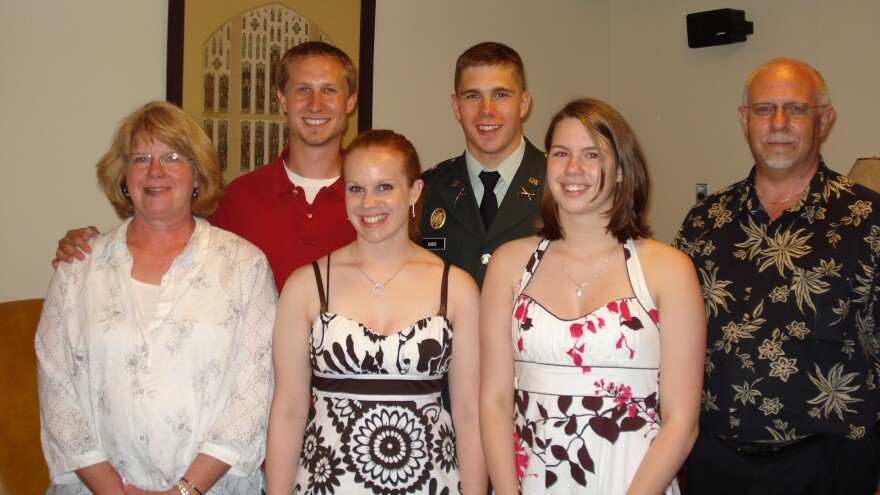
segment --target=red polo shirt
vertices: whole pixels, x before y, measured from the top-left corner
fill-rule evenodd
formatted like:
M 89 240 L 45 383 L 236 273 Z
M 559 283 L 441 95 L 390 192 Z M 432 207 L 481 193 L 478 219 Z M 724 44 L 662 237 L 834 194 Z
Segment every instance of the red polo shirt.
M 283 160 L 289 154 L 286 147 L 279 157 L 269 164 L 233 180 L 225 189 L 225 196 L 217 210 L 209 219 L 211 224 L 239 235 L 257 246 L 266 256 L 274 275 L 277 288 L 280 292 L 287 278 L 294 270 L 354 241 L 356 234 L 346 216 L 343 187 L 341 178 L 328 187 L 321 188 L 311 205 L 307 202 L 302 188 L 291 183 L 285 170 Z

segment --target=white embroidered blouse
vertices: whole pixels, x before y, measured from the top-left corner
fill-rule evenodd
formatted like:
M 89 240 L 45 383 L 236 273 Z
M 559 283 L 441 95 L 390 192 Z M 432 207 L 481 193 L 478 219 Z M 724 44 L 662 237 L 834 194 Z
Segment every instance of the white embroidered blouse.
M 139 318 L 131 277 L 132 259 L 125 241 L 130 220 L 91 241 L 92 253 L 85 261 L 60 265 L 50 283 L 36 337 L 41 418 L 41 442 L 52 480 L 62 492 L 75 492 L 81 484 L 74 470 L 107 460 L 127 482 L 148 490 L 165 490 L 177 482 L 200 452 L 233 466 L 210 493 L 259 493 L 261 483 L 258 469 L 263 459 L 272 381 L 270 347 L 277 295 L 270 269 L 263 253 L 250 243 L 199 218 L 191 238 L 162 279 L 156 313 Z

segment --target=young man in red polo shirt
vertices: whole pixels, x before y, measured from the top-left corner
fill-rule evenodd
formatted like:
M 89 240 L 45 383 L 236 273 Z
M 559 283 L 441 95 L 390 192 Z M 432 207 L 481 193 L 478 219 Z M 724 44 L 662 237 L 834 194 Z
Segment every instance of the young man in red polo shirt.
M 356 235 L 345 214 L 343 187 L 340 178 L 342 163 L 342 139 L 349 115 L 353 112 L 357 101 L 357 71 L 349 57 L 342 50 L 322 42 L 306 42 L 290 49 L 281 60 L 277 82 L 277 94 L 282 112 L 286 114 L 289 131 L 289 146 L 272 162 L 231 182 L 225 189 L 225 197 L 218 209 L 208 220 L 215 226 L 228 230 L 252 242 L 267 255 L 279 292 L 287 278 L 295 269 L 353 241 Z M 70 231 L 59 243 L 56 260 L 71 261 L 75 258 L 82 259 L 90 250 L 86 241 L 98 232 L 94 226 Z

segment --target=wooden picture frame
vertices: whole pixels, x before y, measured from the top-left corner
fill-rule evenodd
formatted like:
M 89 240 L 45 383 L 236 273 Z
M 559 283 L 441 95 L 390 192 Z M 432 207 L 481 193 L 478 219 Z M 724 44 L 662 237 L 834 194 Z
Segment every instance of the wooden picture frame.
M 200 103 L 192 96 L 200 91 L 201 76 L 192 69 L 193 60 L 198 60 L 199 54 L 193 47 L 200 47 L 205 41 L 205 32 L 203 26 L 193 27 L 195 21 L 187 22 L 187 16 L 200 21 L 208 17 L 243 12 L 249 9 L 266 6 L 266 0 L 226 0 L 206 2 L 197 0 L 168 0 L 167 70 L 166 77 L 166 100 L 180 106 L 193 116 L 197 116 Z M 316 2 L 305 0 L 277 0 L 274 2 L 297 10 L 297 2 L 312 15 L 316 15 L 331 27 L 326 30 L 319 19 L 318 25 L 337 44 L 333 27 L 337 29 L 338 37 L 346 41 L 337 45 L 357 60 L 359 76 L 356 130 L 350 128 L 356 123 L 351 121 L 347 135 L 348 141 L 358 132 L 372 128 L 373 70 L 373 59 L 376 0 L 349 0 L 345 2 Z

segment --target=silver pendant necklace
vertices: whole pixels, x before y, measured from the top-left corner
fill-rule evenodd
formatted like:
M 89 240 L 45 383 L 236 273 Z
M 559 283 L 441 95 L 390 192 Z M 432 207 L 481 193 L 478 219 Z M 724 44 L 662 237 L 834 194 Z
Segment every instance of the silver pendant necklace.
M 373 295 L 377 297 L 383 297 L 387 292 L 386 286 L 398 275 L 415 254 L 416 250 L 414 248 L 411 255 L 407 259 L 394 273 L 390 278 L 383 283 L 377 282 L 374 280 L 363 270 L 359 261 L 356 257 L 352 248 L 348 249 L 352 257 L 355 262 L 358 269 L 373 285 L 371 290 Z
M 608 264 L 618 245 L 614 245 L 611 249 L 607 257 L 603 261 L 599 268 L 590 279 L 582 283 L 577 282 L 568 271 L 561 258 L 560 262 L 565 273 L 576 287 L 575 293 L 578 298 L 582 296 L 584 287 L 585 287 L 592 283 L 604 270 Z

